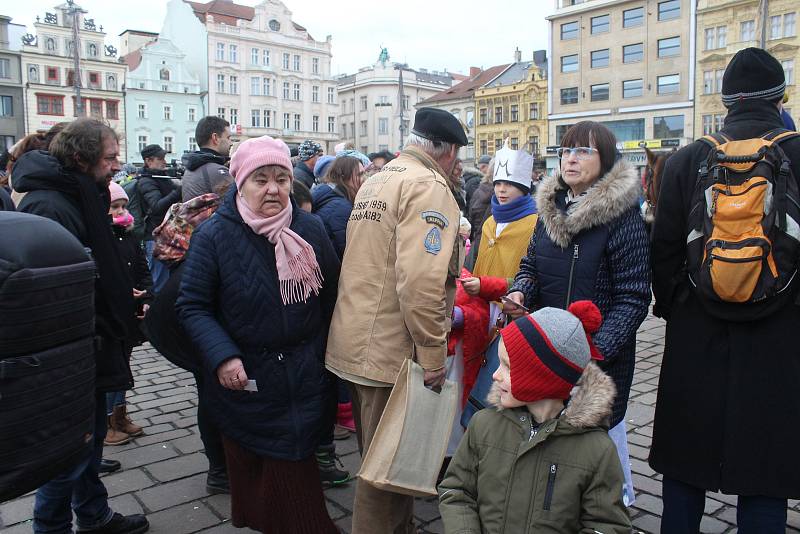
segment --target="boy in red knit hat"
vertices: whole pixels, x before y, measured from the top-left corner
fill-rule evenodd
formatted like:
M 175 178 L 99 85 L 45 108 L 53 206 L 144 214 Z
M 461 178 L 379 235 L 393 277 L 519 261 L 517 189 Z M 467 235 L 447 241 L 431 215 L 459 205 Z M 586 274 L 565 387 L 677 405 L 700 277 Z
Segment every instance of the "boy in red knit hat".
M 499 351 L 500 366 L 495 373 L 490 400 L 497 410 L 485 409 L 474 415 L 439 488 L 441 513 L 446 533 L 479 533 L 502 532 L 527 533 L 542 532 L 631 533 L 629 513 L 622 501 L 623 475 L 615 447 L 607 433 L 607 425 L 615 394 L 614 382 L 590 360 L 600 358 L 589 337 L 599 328 L 602 319 L 596 306 L 587 300 L 571 304 L 568 310 L 546 308 L 518 319 L 502 330 Z

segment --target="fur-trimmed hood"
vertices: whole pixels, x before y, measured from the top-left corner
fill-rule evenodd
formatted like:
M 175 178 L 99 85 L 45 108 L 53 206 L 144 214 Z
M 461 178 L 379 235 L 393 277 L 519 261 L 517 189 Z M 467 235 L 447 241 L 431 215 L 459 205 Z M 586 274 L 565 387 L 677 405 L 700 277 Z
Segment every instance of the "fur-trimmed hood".
M 571 393 L 571 398 L 558 419 L 577 429 L 587 429 L 599 427 L 607 427 L 616 394 L 616 388 L 613 380 L 600 369 L 594 362 L 590 362 L 587 366 Z M 490 405 L 494 406 L 499 412 L 505 410 L 500 404 L 500 396 L 498 384 L 494 381 L 487 399 Z
M 574 236 L 583 230 L 609 223 L 637 204 L 642 193 L 640 179 L 635 168 L 627 160 L 619 159 L 611 170 L 590 187 L 580 201 L 569 208 L 566 212 L 555 203 L 559 193 L 565 192 L 567 187 L 561 178 L 560 170 L 553 175 L 543 180 L 537 189 L 536 198 L 540 219 L 553 242 L 563 248 L 567 247 Z

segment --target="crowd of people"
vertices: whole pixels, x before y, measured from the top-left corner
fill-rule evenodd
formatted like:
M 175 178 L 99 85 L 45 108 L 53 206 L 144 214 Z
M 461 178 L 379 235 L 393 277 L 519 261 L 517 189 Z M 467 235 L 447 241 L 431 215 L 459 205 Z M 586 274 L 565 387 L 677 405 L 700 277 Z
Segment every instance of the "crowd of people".
M 205 484 L 209 493 L 231 493 L 231 524 L 267 533 L 337 533 L 324 503 L 323 488 L 355 483 L 353 533 L 415 533 L 412 496 L 356 478 L 339 463 L 334 442 L 355 433 L 362 456 L 370 450 L 404 362 L 411 358 L 424 369 L 424 385 L 436 391 L 448 380 L 458 387 L 458 406 L 438 483 L 441 515 L 447 533 L 538 532 L 632 532 L 629 508 L 635 500 L 624 418 L 635 368 L 636 334 L 655 294 L 655 314 L 666 319 L 666 338 L 649 464 L 663 476 L 663 533 L 698 533 L 707 490 L 737 495 L 739 533 L 783 533 L 788 498 L 800 498 L 800 464 L 792 460 L 800 413 L 792 388 L 800 379 L 799 355 L 791 331 L 800 314 L 796 276 L 800 253 L 800 199 L 795 198 L 800 170 L 800 138 L 782 128 L 783 68 L 767 51 L 749 48 L 736 54 L 723 74 L 722 101 L 729 110 L 722 131 L 679 150 L 666 164 L 652 233 L 642 220 L 642 176 L 619 152 L 614 134 L 600 122 L 583 121 L 571 126 L 560 141 L 558 169 L 546 177 L 530 153 L 507 146 L 465 168 L 457 154 L 468 142 L 464 128 L 448 111 L 420 108 L 402 152 L 364 154 L 343 143 L 328 155 L 321 144 L 307 139 L 294 152 L 280 139 L 264 136 L 233 144 L 228 122 L 212 115 L 199 121 L 195 134 L 200 150 L 183 155 L 181 173 L 171 173 L 160 145 L 143 147 L 141 169 L 123 169 L 119 161 L 119 140 L 114 130 L 96 119 L 82 118 L 27 137 L 10 150 L 1 208 L 53 219 L 89 248 L 95 263 L 95 418 L 90 450 L 77 464 L 36 490 L 33 527 L 36 533 L 71 533 L 73 511 L 79 533 L 146 533 L 147 517 L 113 512 L 100 474 L 121 469 L 119 462 L 102 459 L 104 445 L 115 447 L 147 432 L 126 410 L 125 393 L 135 385 L 129 362 L 133 349 L 147 339 L 167 359 L 193 373 L 198 391 L 198 425 L 209 467 Z M 478 383 L 491 384 L 487 408 L 461 419 Z M 744 146 L 758 148 L 756 155 L 725 156 Z M 746 222 L 730 209 L 755 206 Z

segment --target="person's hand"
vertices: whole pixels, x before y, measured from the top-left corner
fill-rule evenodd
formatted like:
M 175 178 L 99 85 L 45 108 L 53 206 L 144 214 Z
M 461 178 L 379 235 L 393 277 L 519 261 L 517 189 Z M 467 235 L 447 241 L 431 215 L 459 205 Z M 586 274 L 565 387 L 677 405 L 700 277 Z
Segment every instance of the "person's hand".
M 468 295 L 475 296 L 479 295 L 481 285 L 480 278 L 474 277 L 470 277 L 462 279 L 462 285 L 465 291 Z
M 424 382 L 425 386 L 432 388 L 441 387 L 444 383 L 446 375 L 446 368 L 442 367 L 441 369 L 431 371 L 427 370 L 424 371 Z
M 147 292 L 143 290 L 139 290 L 135 288 L 133 288 L 133 295 L 134 299 L 138 299 L 143 298 L 146 294 Z
M 142 308 L 142 311 L 141 315 L 137 314 L 137 319 L 141 320 L 144 319 L 150 307 L 150 305 L 148 304 L 144 304 Z
M 524 304 L 524 293 L 517 291 L 507 294 L 507 298 L 513 303 L 507 301 L 503 303 L 503 312 L 515 319 L 528 314 L 522 307 Z
M 217 368 L 217 376 L 221 385 L 226 388 L 233 390 L 244 390 L 248 380 L 241 359 L 237 357 L 225 361 Z

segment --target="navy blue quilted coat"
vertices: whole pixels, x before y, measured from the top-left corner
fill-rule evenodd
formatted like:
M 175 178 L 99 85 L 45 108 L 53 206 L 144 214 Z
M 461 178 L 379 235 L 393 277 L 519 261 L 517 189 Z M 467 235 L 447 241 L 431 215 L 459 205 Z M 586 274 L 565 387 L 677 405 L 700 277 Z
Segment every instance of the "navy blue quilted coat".
M 617 390 L 610 426 L 616 426 L 624 417 L 633 376 L 635 360 L 636 331 L 647 315 L 650 301 L 649 239 L 638 206 L 638 196 L 641 188 L 637 174 L 628 162 L 620 161 L 585 194 L 578 203 L 568 208 L 566 202 L 566 187 L 557 176 L 546 179 L 537 192 L 538 221 L 526 257 L 522 258 L 520 268 L 510 292 L 519 291 L 525 294 L 526 306 L 536 309 L 548 306 L 563 308 L 578 300 L 592 300 L 599 308 L 603 317 L 601 328 L 593 337 L 594 343 L 604 358 L 598 365 L 614 380 Z
M 235 187 L 229 193 L 214 216 L 199 227 L 192 237 L 176 307 L 183 327 L 203 358 L 211 414 L 225 436 L 258 455 L 293 461 L 309 458 L 329 423 L 330 388 L 324 364 L 324 351 L 328 327 L 335 303 L 340 264 L 322 222 L 293 204 L 291 229 L 312 245 L 324 277 L 323 287 L 318 297 L 312 294 L 306 303 L 283 305 L 280 298 L 274 247 L 265 237 L 255 234 L 242 220 L 235 206 Z M 221 387 L 215 373 L 218 366 L 231 357 L 241 357 L 249 379 L 256 379 L 258 392 L 234 391 Z
M 313 213 L 319 216 L 323 221 L 340 259 L 343 258 L 346 242 L 346 235 L 347 225 L 353 206 L 351 202 L 338 191 L 325 184 L 313 188 L 312 195 Z

